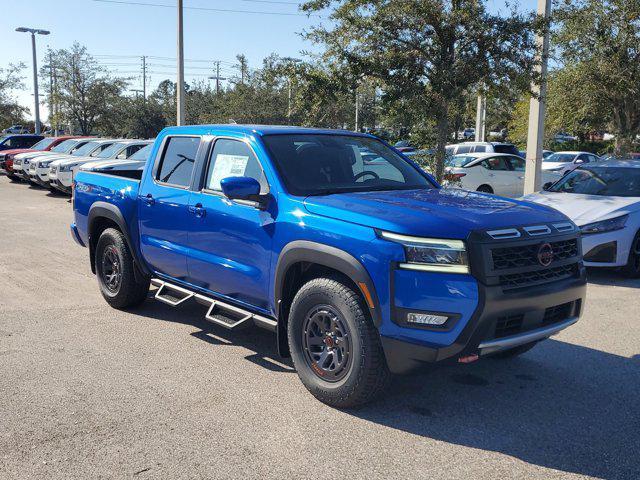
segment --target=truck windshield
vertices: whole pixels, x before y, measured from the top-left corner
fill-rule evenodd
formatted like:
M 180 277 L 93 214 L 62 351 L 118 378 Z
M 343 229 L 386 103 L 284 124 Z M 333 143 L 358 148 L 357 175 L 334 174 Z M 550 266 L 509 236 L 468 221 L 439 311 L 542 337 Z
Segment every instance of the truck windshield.
M 364 191 L 425 189 L 436 188 L 429 180 L 399 155 L 379 141 L 369 137 L 323 134 L 276 134 L 263 136 L 263 140 L 290 194 L 302 196 Z
M 55 140 L 55 138 L 49 137 L 41 140 L 32 146 L 31 149 L 36 150 L 43 150 L 53 143 Z
M 79 143 L 79 140 L 74 139 L 70 139 L 62 142 L 51 149 L 52 152 L 61 153 L 68 153 L 73 147 Z

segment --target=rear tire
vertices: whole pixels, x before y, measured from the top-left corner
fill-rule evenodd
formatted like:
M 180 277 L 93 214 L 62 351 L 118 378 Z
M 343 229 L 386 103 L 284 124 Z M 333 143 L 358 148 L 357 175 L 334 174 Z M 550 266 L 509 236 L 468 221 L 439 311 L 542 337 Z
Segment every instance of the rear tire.
M 339 408 L 355 407 L 371 401 L 387 386 L 390 377 L 378 332 L 371 321 L 361 296 L 340 280 L 335 278 L 316 278 L 303 285 L 297 293 L 291 305 L 288 326 L 288 339 L 292 360 L 302 383 L 320 401 L 328 405 Z
M 506 359 L 513 358 L 517 356 L 521 355 L 527 352 L 537 345 L 538 341 L 517 346 L 507 350 L 501 351 L 491 355 L 492 358 L 501 359 Z
M 109 228 L 104 230 L 100 236 L 96 246 L 95 259 L 95 270 L 102 295 L 110 306 L 119 309 L 125 309 L 139 305 L 145 300 L 149 290 L 150 280 L 146 279 L 140 282 L 136 278 L 134 271 L 134 261 L 123 234 L 114 228 Z
M 630 278 L 640 278 L 640 231 L 638 231 L 635 236 L 633 241 L 631 247 L 627 263 L 622 269 L 622 273 L 626 276 Z
M 477 188 L 478 193 L 479 192 L 493 194 L 494 192 L 491 186 L 487 185 L 482 185 Z

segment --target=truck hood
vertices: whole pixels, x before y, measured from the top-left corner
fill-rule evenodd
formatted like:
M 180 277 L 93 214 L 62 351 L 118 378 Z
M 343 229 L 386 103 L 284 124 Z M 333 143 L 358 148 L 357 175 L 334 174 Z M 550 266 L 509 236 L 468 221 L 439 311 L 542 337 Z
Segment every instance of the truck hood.
M 542 192 L 528 195 L 521 199 L 552 207 L 566 215 L 579 226 L 582 226 L 590 223 L 615 217 L 636 211 L 640 211 L 640 197 L 621 197 L 579 194 L 556 192 Z
M 348 193 L 306 197 L 305 202 L 306 209 L 311 213 L 383 230 L 408 235 L 457 239 L 465 239 L 472 230 L 506 228 L 515 226 L 567 220 L 564 215 L 551 208 L 526 202 L 498 197 L 492 195 L 452 188 L 439 189 Z

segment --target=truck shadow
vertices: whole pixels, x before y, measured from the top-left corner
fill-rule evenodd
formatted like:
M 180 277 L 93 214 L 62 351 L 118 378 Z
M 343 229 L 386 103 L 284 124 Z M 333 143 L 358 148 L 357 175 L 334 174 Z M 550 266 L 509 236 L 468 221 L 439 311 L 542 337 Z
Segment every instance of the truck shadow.
M 640 354 L 629 358 L 555 340 L 547 340 L 522 357 L 509 360 L 484 359 L 476 364 L 434 368 L 416 375 L 396 378 L 386 396 L 376 403 L 348 413 L 362 419 L 431 439 L 506 454 L 529 463 L 558 470 L 601 478 L 640 478 L 640 462 L 638 452 L 640 445 Z
M 627 278 L 618 271 L 614 269 L 598 268 L 587 268 L 587 279 L 589 283 L 608 286 L 615 286 L 635 288 L 640 288 L 640 279 L 635 279 Z
M 430 367 L 412 375 L 394 378 L 390 387 L 380 400 L 356 410 L 344 410 L 345 414 L 429 439 L 505 454 L 532 464 L 567 472 L 609 479 L 640 478 L 638 455 L 640 444 L 640 354 L 629 358 L 585 347 L 549 339 L 521 357 L 508 360 L 484 359 L 474 364 Z M 192 301 L 182 306 L 180 313 L 159 302 L 150 300 L 132 313 L 150 318 L 193 326 L 199 329 L 189 335 L 216 347 L 239 346 L 253 351 L 245 359 L 259 366 L 278 373 L 295 373 L 291 361 L 277 356 L 275 335 L 258 328 L 230 331 L 203 320 L 204 308 Z
M 275 372 L 286 373 L 295 373 L 292 362 L 288 359 L 281 358 L 277 351 L 275 334 L 263 329 L 255 327 L 231 331 L 220 326 L 212 324 L 204 319 L 206 308 L 192 301 L 187 301 L 184 305 L 180 305 L 180 314 L 176 315 L 176 310 L 150 297 L 143 305 L 129 313 L 155 319 L 192 326 L 200 330 L 189 334 L 195 338 L 215 346 L 241 346 L 254 352 L 244 358 L 259 366 Z

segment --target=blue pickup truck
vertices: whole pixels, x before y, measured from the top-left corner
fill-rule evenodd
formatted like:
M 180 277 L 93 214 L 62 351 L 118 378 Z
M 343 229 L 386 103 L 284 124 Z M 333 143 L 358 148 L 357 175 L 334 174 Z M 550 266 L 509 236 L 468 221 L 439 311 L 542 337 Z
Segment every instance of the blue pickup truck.
M 342 408 L 365 403 L 383 389 L 391 374 L 407 372 L 427 362 L 471 362 L 486 354 L 500 358 L 515 356 L 578 321 L 584 302 L 586 282 L 577 227 L 561 213 L 543 206 L 475 192 L 441 188 L 434 179 L 388 145 L 372 136 L 342 131 L 270 126 L 212 125 L 167 128 L 159 134 L 143 171 L 81 171 L 74 177 L 72 235 L 79 245 L 88 247 L 91 266 L 105 300 L 115 308 L 127 309 L 145 301 L 153 284 L 155 298 L 173 307 L 192 300 L 207 305 L 206 320 L 233 330 L 250 324 L 276 331 L 278 352 L 291 358 L 302 382 L 320 401 Z

